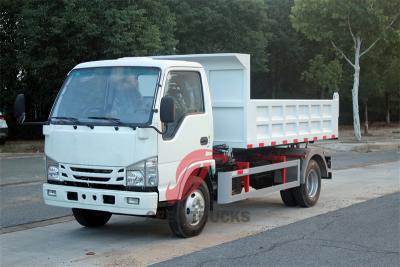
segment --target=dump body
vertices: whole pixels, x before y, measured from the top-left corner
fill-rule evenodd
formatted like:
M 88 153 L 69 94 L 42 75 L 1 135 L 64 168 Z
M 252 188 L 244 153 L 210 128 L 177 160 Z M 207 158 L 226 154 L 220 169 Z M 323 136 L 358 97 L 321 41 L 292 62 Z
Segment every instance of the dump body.
M 250 99 L 250 55 L 244 54 L 201 54 L 199 55 L 184 55 L 155 57 L 159 59 L 182 60 L 200 63 L 205 68 L 210 90 L 213 110 L 214 132 L 214 145 L 225 144 L 233 148 L 245 148 L 280 145 L 311 141 L 338 138 L 339 97 L 337 93 L 332 100 L 287 100 L 283 99 L 264 100 Z

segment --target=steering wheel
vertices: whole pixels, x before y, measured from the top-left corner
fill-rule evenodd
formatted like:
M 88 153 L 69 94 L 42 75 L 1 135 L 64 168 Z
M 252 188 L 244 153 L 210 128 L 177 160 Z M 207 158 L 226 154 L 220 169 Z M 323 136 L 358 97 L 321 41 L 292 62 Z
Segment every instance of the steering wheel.
M 87 109 L 86 107 L 82 113 L 83 115 L 84 113 L 86 117 L 97 116 L 101 115 L 103 113 L 101 108 L 97 107 L 87 107 Z

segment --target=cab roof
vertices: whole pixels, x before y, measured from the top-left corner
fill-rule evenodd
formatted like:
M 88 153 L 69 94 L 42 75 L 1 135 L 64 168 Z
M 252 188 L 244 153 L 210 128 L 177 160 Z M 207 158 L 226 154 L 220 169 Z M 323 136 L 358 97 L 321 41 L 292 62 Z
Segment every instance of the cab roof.
M 202 66 L 201 64 L 194 62 L 187 61 L 181 60 L 159 59 L 148 57 L 124 57 L 122 58 L 110 60 L 93 61 L 77 64 L 73 69 L 89 68 L 98 67 L 104 67 L 125 66 L 129 66 L 150 67 L 158 67 L 164 69 L 171 67 L 188 67 L 201 68 Z

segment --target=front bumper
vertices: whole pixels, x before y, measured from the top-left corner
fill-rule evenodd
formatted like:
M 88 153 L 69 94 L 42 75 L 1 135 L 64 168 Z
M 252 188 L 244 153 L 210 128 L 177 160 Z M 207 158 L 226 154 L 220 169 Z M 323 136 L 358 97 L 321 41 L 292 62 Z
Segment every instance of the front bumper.
M 133 192 L 113 190 L 108 190 L 88 188 L 83 188 L 70 186 L 56 185 L 45 183 L 43 186 L 43 195 L 45 203 L 49 205 L 71 208 L 77 208 L 94 210 L 105 211 L 113 213 L 132 215 L 155 215 L 157 210 L 158 200 L 158 193 L 154 192 Z M 139 198 L 139 204 L 128 204 L 127 199 L 128 197 Z M 48 194 L 48 190 L 54 190 L 56 194 L 55 196 L 51 196 Z M 110 199 L 114 199 L 114 204 L 110 203 Z M 72 200 L 75 198 L 76 196 L 76 200 Z

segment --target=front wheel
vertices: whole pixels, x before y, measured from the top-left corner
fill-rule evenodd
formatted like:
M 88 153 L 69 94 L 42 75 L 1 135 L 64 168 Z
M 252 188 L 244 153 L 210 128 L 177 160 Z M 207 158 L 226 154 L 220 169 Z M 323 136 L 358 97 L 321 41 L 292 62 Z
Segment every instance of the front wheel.
M 321 187 L 321 171 L 319 166 L 317 162 L 311 159 L 308 164 L 307 169 L 305 175 L 305 183 L 300 185 L 299 187 L 293 188 L 293 195 L 296 201 L 300 206 L 305 207 L 309 207 L 314 206 L 317 202 L 319 198 Z
M 179 237 L 190 237 L 195 236 L 201 233 L 207 221 L 210 207 L 210 196 L 208 188 L 205 182 L 199 177 L 192 177 L 185 186 L 184 194 L 184 198 L 178 201 L 172 206 L 168 208 L 168 219 L 170 228 L 175 235 Z
M 78 223 L 82 225 L 83 226 L 93 228 L 93 227 L 97 227 L 105 225 L 109 220 L 111 218 L 112 214 L 108 212 L 99 211 L 82 209 L 73 208 L 72 211 L 74 216 Z

